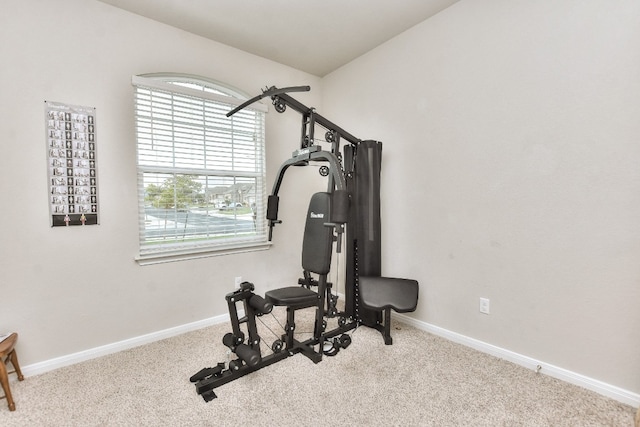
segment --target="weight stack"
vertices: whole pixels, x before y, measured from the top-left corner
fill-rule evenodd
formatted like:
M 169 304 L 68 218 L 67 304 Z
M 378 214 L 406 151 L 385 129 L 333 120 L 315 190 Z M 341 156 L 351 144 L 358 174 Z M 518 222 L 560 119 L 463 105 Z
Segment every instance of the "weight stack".
M 345 153 L 345 165 L 347 176 L 347 188 L 351 196 L 351 205 L 347 230 L 347 240 L 345 292 L 345 309 L 348 315 L 354 317 L 367 326 L 374 326 L 382 321 L 382 313 L 366 309 L 359 304 L 358 276 L 381 276 L 381 231 L 380 208 L 380 179 L 382 143 L 377 141 L 367 140 L 361 142 L 356 146 L 349 145 L 344 147 Z

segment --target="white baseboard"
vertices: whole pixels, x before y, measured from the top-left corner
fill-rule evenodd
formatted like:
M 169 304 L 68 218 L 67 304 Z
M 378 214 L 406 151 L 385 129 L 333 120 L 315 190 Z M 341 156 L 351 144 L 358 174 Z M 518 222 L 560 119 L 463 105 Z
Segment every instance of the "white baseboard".
M 445 329 L 431 324 L 414 319 L 406 315 L 394 313 L 393 317 L 416 328 L 480 351 L 561 380 L 587 389 L 625 404 L 635 407 L 640 406 L 640 394 L 635 393 L 571 371 L 511 351 Z
M 23 375 L 30 376 L 41 374 L 52 370 L 86 361 L 143 345 L 182 334 L 200 329 L 217 324 L 229 321 L 229 315 L 225 314 L 179 326 L 132 338 L 106 345 L 90 349 L 21 367 Z
M 394 318 L 417 328 L 452 341 L 539 372 L 575 385 L 580 386 L 623 403 L 636 407 L 640 406 L 640 395 L 586 376 L 492 345 L 401 314 L 393 313 Z M 150 343 L 225 322 L 229 321 L 229 315 L 225 314 L 129 339 L 79 352 L 22 367 L 22 371 L 25 376 L 31 376 L 40 374 L 60 368 Z

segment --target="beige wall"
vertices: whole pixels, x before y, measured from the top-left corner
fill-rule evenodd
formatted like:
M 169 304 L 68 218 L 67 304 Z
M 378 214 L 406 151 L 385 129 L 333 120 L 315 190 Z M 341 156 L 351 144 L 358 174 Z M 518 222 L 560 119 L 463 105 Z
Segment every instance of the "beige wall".
M 416 277 L 422 285 L 416 319 L 634 392 L 640 393 L 640 2 L 633 0 L 596 1 L 564 0 L 560 1 L 464 0 L 322 79 L 324 113 L 361 137 L 383 140 L 383 274 Z M 479 314 L 479 297 L 491 298 L 491 315 Z
M 3 1 L 0 16 L 0 131 L 2 148 L 0 230 L 2 237 L 0 260 L 0 330 L 17 330 L 20 334 L 20 357 L 23 366 L 225 314 L 228 310 L 223 296 L 233 289 L 236 275 L 254 282 L 260 290 L 295 282 L 300 274 L 300 230 L 306 209 L 306 198 L 282 198 L 282 218 L 272 250 L 142 267 L 134 261 L 138 248 L 137 209 L 132 75 L 165 71 L 206 76 L 229 84 L 253 95 L 266 85 L 310 84 L 313 91 L 298 98 L 310 105 L 319 105 L 318 78 L 140 17 L 96 1 L 76 0 L 48 1 Z M 101 225 L 52 229 L 49 225 L 46 149 L 44 126 L 44 100 L 96 107 Z M 270 108 L 267 125 L 268 192 L 279 164 L 298 146 L 299 122 L 296 113 L 279 115 Z M 302 191 L 304 180 L 288 176 L 281 191 L 291 194 Z M 305 175 L 302 170 L 287 175 Z

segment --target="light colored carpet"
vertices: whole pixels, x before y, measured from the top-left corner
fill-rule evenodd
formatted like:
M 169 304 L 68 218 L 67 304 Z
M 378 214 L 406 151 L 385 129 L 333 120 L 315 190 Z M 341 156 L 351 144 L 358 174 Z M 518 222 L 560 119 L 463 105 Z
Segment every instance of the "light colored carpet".
M 222 336 L 231 330 L 228 324 L 218 325 L 25 379 L 11 384 L 17 410 L 9 413 L 5 400 L 0 400 L 0 426 L 377 426 L 632 426 L 635 409 L 594 393 L 440 338 L 401 323 L 393 323 L 394 344 L 386 347 L 379 332 L 362 326 L 353 332 L 351 346 L 317 364 L 298 354 L 216 389 L 217 398 L 207 404 L 197 393 L 189 377 L 201 369 L 225 361 L 227 348 L 221 344 Z M 275 337 L 261 325 L 265 352 Z M 273 329 L 271 316 L 263 316 Z M 298 330 L 303 331 L 305 326 L 299 321 Z M 276 315 L 283 321 L 283 312 Z

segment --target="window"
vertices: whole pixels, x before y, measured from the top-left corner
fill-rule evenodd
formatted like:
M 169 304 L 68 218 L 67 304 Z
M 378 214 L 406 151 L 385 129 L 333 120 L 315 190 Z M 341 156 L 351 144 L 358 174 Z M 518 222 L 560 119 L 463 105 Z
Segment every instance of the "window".
M 154 75 L 150 76 L 134 76 L 132 82 L 135 89 L 135 120 L 136 124 L 140 246 L 139 263 L 155 262 L 267 247 L 267 230 L 265 218 L 265 186 L 264 129 L 266 106 L 257 102 L 228 118 L 226 113 L 247 99 L 236 91 L 205 79 L 183 76 Z

